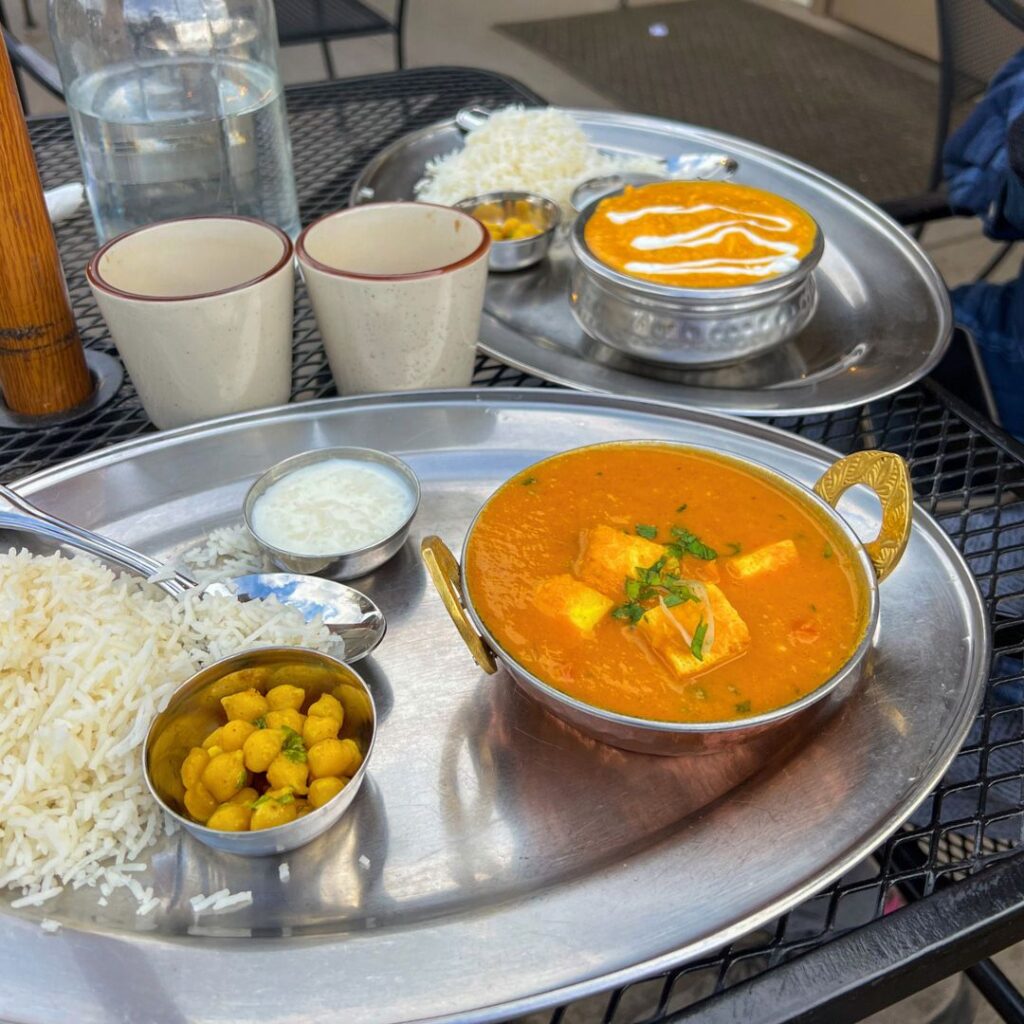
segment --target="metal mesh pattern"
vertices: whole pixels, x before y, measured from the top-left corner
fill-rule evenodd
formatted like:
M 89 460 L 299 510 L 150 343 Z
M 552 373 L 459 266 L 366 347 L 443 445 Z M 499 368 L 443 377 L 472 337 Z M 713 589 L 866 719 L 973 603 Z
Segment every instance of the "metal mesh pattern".
M 650 1022 L 814 947 L 844 931 L 872 921 L 904 901 L 925 895 L 1024 845 L 1024 448 L 980 424 L 935 385 L 926 383 L 883 401 L 839 413 L 777 420 L 778 425 L 846 453 L 868 447 L 886 448 L 909 459 L 918 502 L 937 517 L 967 557 L 993 617 L 996 655 L 985 707 L 948 776 L 906 827 L 852 873 L 765 930 L 749 936 L 711 958 L 556 1012 L 553 1021 Z M 344 205 L 354 176 L 371 155 L 400 135 L 442 118 L 469 103 L 492 105 L 536 98 L 497 76 L 457 69 L 428 69 L 296 89 L 289 94 L 289 114 L 303 222 Z M 0 431 L 0 477 L 10 479 L 151 430 L 128 380 L 113 402 L 86 422 L 58 429 L 30 432 Z M 78 322 L 88 346 L 112 349 L 85 281 L 83 269 L 96 244 L 89 215 L 80 215 L 56 229 Z M 307 299 L 300 291 L 295 314 L 294 398 L 301 400 L 335 393 Z M 70 131 L 65 119 L 37 120 L 31 126 L 44 184 L 50 188 L 80 175 Z M 481 356 L 475 378 L 479 385 L 534 386 L 543 383 Z

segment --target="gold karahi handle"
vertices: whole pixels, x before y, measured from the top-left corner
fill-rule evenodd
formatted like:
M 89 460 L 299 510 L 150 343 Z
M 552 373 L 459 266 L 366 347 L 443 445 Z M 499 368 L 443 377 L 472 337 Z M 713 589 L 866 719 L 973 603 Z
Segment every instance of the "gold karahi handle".
M 912 489 L 907 465 L 901 457 L 889 452 L 870 450 L 852 454 L 837 461 L 815 483 L 813 490 L 834 508 L 845 491 L 855 485 L 862 484 L 874 491 L 881 503 L 882 519 L 878 536 L 872 541 L 865 543 L 864 547 L 873 565 L 878 582 L 883 581 L 895 567 L 904 553 L 910 537 L 912 522 Z
M 464 608 L 462 596 L 459 565 L 451 551 L 439 537 L 432 535 L 424 538 L 421 543 L 421 556 L 435 586 L 447 610 L 462 638 L 479 667 L 489 674 L 497 672 L 497 664 L 486 643 L 470 622 Z

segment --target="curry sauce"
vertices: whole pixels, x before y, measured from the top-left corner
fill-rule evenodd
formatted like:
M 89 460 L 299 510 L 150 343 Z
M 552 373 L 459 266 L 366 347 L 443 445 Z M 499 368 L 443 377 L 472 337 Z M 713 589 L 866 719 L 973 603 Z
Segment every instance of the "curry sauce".
M 769 192 L 727 182 L 661 182 L 630 189 L 601 201 L 585 227 L 584 239 L 593 256 L 610 268 L 630 276 L 683 288 L 728 288 L 754 283 L 794 271 L 813 248 L 819 231 L 813 219 L 796 204 Z
M 849 541 L 815 507 L 733 460 L 696 449 L 652 443 L 624 443 L 579 449 L 542 462 L 507 482 L 480 511 L 466 551 L 467 590 L 476 610 L 502 649 L 538 678 L 588 704 L 635 717 L 667 721 L 724 721 L 759 714 L 793 702 L 824 683 L 847 661 L 865 634 L 868 600 Z

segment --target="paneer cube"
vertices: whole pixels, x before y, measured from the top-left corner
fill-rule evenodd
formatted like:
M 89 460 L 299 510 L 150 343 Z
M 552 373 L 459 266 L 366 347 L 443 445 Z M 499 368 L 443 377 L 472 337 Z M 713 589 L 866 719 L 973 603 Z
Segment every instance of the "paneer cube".
M 727 561 L 728 572 L 735 578 L 742 580 L 783 569 L 795 563 L 799 556 L 793 540 L 786 539 L 759 548 L 747 554 L 734 557 Z
M 637 567 L 649 567 L 666 554 L 662 545 L 639 536 L 628 534 L 612 527 L 601 525 L 588 530 L 584 535 L 582 552 L 575 568 L 577 577 L 594 589 L 619 601 L 623 595 L 625 579 L 634 578 Z
M 535 604 L 544 614 L 565 619 L 581 632 L 590 633 L 601 619 L 611 611 L 614 602 L 597 591 L 567 574 L 542 579 L 536 588 L 534 595 Z
M 680 631 L 670 620 L 670 616 L 685 628 L 688 635 L 693 636 L 703 613 L 703 604 L 688 601 L 668 609 L 659 605 L 647 612 L 636 628 L 659 656 L 683 679 L 692 678 L 739 656 L 747 650 L 750 644 L 750 633 L 745 623 L 718 587 L 707 583 L 706 588 L 715 623 L 714 641 L 709 650 L 705 642 L 702 661 L 696 657 Z

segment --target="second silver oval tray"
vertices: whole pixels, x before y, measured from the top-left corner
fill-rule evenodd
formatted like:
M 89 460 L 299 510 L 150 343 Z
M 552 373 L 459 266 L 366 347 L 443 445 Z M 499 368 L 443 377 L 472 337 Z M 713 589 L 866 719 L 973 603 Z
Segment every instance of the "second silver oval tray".
M 508 675 L 485 676 L 476 668 L 427 579 L 417 553 L 421 537 L 437 532 L 457 551 L 477 507 L 505 478 L 553 451 L 608 439 L 659 438 L 719 447 L 812 483 L 835 456 L 822 447 L 756 423 L 640 402 L 546 390 L 482 389 L 312 402 L 145 437 L 34 475 L 17 486 L 44 507 L 159 556 L 180 551 L 215 527 L 238 521 L 246 488 L 268 465 L 318 445 L 370 445 L 406 459 L 422 481 L 423 499 L 408 544 L 390 564 L 353 584 L 369 593 L 389 617 L 388 638 L 359 668 L 375 694 L 381 721 L 373 769 L 346 819 L 312 844 L 283 858 L 243 859 L 213 852 L 180 832 L 144 854 L 149 869 L 137 878 L 163 900 L 160 909 L 141 919 L 123 892 L 100 909 L 95 891 L 68 892 L 37 910 L 11 911 L 7 894 L 0 898 L 0 1012 L 11 1021 L 345 1021 L 349 1024 L 496 1020 L 565 1002 L 707 953 L 800 902 L 861 859 L 904 820 L 935 784 L 967 735 L 987 677 L 987 620 L 971 574 L 940 526 L 919 510 L 905 559 L 881 589 L 881 632 L 873 669 L 835 715 L 760 770 L 750 750 L 678 759 L 630 754 L 583 738 L 521 695 Z M 253 891 L 253 905 L 221 917 L 194 917 L 188 899 L 223 888 Z M 851 490 L 840 508 L 862 536 L 874 533 L 874 497 Z M 42 916 L 63 923 L 56 936 L 40 930 Z M 290 880 L 278 878 L 281 859 L 289 863 Z
M 941 358 L 951 335 L 952 321 L 947 291 L 935 267 L 914 240 L 873 204 L 835 180 L 781 154 L 725 134 L 662 119 L 616 112 L 568 110 L 597 148 L 613 153 L 670 157 L 686 152 L 725 152 L 740 161 L 735 181 L 778 192 L 800 204 L 819 222 L 827 242 L 823 258 L 815 273 L 820 299 L 814 319 L 796 339 L 762 357 L 725 368 L 697 371 L 651 370 L 586 336 L 572 317 L 567 299 L 572 256 L 564 242 L 553 248 L 549 259 L 527 271 L 489 276 L 480 347 L 502 361 L 541 378 L 582 390 L 653 399 L 743 415 L 768 416 L 822 412 L 859 404 L 893 393 L 925 375 Z M 451 119 L 402 137 L 371 160 L 353 186 L 350 201 L 411 199 L 429 160 L 461 147 L 464 135 Z

